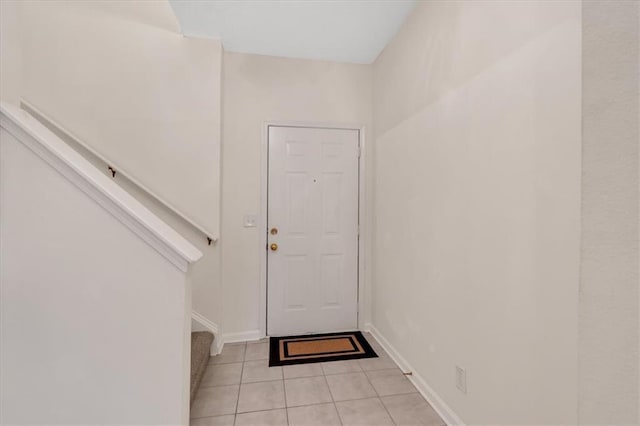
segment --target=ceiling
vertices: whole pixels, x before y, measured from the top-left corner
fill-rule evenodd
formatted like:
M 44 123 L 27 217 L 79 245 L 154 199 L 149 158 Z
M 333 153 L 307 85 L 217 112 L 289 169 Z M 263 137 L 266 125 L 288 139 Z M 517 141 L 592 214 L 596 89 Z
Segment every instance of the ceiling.
M 415 5 L 416 0 L 211 0 L 169 0 L 184 35 L 220 39 L 226 51 L 296 58 L 323 60 L 367 64 L 373 62 L 399 29 Z

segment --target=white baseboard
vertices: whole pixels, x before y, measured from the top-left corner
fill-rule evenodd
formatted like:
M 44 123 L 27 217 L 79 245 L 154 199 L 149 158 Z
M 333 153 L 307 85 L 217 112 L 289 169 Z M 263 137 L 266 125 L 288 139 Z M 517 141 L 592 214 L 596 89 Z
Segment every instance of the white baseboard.
M 259 340 L 263 337 L 260 330 L 252 330 L 243 332 L 231 333 L 222 333 L 221 329 L 218 325 L 207 319 L 207 318 L 195 311 L 192 311 L 192 331 L 208 331 L 214 334 L 214 340 L 212 344 L 210 353 L 212 357 L 221 353 L 225 343 L 231 343 L 253 341 Z
M 224 342 L 218 325 L 208 320 L 207 318 L 195 311 L 192 311 L 192 331 L 208 331 L 214 334 L 214 340 L 211 346 L 210 353 L 211 356 L 217 355 L 221 352 Z
M 240 342 L 253 341 L 258 340 L 262 338 L 261 331 L 259 330 L 252 330 L 248 331 L 235 333 L 226 333 L 222 335 L 223 343 L 231 343 Z
M 367 323 L 364 331 L 368 331 L 378 342 L 400 368 L 404 372 L 409 372 L 413 373 L 408 378 L 414 384 L 418 390 L 445 422 L 449 425 L 465 425 L 461 419 L 427 383 L 422 376 L 418 374 L 414 368 L 410 365 L 380 332 L 372 323 Z

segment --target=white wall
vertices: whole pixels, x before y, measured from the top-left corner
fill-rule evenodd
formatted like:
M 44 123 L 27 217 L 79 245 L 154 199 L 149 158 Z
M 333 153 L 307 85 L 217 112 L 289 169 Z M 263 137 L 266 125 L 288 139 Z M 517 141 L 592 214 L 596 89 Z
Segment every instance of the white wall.
M 46 43 L 52 43 L 57 37 L 74 36 L 69 45 L 58 40 L 54 51 L 62 50 L 73 59 L 67 62 L 56 56 L 48 65 L 62 74 L 68 66 L 79 64 L 78 58 L 87 57 L 95 59 L 93 53 L 73 51 L 78 33 L 64 33 L 71 28 L 83 31 L 84 49 L 90 49 L 92 41 L 103 46 L 118 47 L 122 37 L 128 37 L 135 41 L 127 47 L 138 53 L 141 45 L 148 43 L 161 52 L 168 46 L 173 50 L 193 51 L 194 56 L 203 52 L 207 58 L 217 55 L 221 61 L 221 49 L 217 41 L 188 41 L 178 34 L 177 24 L 167 2 L 75 2 L 71 5 L 63 2 L 30 2 L 24 10 L 25 2 L 1 1 L 0 6 L 0 98 L 18 105 L 25 92 L 23 88 L 21 32 L 37 24 L 44 13 L 60 17 L 34 33 L 54 37 Z M 204 253 L 202 260 L 193 266 L 192 276 L 194 296 L 193 309 L 215 323 L 221 323 L 220 248 L 214 245 L 209 246 L 204 235 L 132 182 L 119 173 L 114 180 Z M 120 68 L 120 72 L 139 71 L 127 80 L 116 84 L 112 80 L 116 78 L 103 70 L 97 70 L 85 76 L 95 82 L 106 81 L 109 85 L 134 96 L 145 87 L 150 90 L 145 99 L 154 103 L 151 109 L 162 120 L 165 115 L 175 113 L 174 99 L 165 86 L 188 84 L 195 84 L 196 80 L 175 83 L 176 74 L 155 75 L 150 84 L 155 87 L 139 86 L 140 78 L 147 79 L 152 62 L 166 59 L 159 56 L 151 59 L 142 56 L 138 58 L 127 57 L 129 64 Z M 116 106 L 118 110 L 98 113 L 91 109 L 78 111 L 75 104 L 65 111 L 60 111 L 58 102 L 69 101 L 68 93 L 49 100 L 54 112 L 46 111 L 51 119 L 61 112 L 68 114 L 56 122 L 78 136 L 84 135 L 83 126 L 93 126 L 97 124 L 119 129 L 122 125 L 112 126 L 116 113 L 125 116 L 138 114 L 144 106 L 126 101 Z M 52 86 L 39 89 L 31 85 L 31 99 L 36 107 L 45 108 L 34 101 L 60 92 L 70 82 L 56 80 Z M 110 175 L 105 163 L 71 138 L 59 134 L 104 173 Z M 88 104 L 99 105 L 104 98 L 102 93 L 95 93 L 102 88 L 90 86 L 87 92 L 72 91 L 76 97 L 85 96 Z M 95 16 L 90 22 L 100 21 L 104 37 L 96 41 L 97 36 L 86 31 L 85 14 Z M 220 110 L 207 120 L 205 132 L 219 135 Z M 25 66 L 38 68 L 29 72 L 38 82 L 48 68 L 39 68 L 41 58 L 32 58 Z M 220 104 L 220 89 L 209 90 L 200 84 L 200 95 Z M 215 174 L 217 160 L 206 158 L 211 147 L 207 147 L 199 159 L 205 161 L 210 172 Z M 206 70 L 207 76 L 219 82 L 221 70 L 219 64 Z M 100 133 L 99 140 L 81 138 L 82 142 L 90 145 L 94 142 L 107 143 L 114 140 L 105 138 L 106 133 Z M 171 172 L 188 176 L 193 167 L 177 165 Z M 150 153 L 150 135 L 134 134 Z M 162 62 L 162 66 L 155 66 L 156 71 L 167 72 L 169 65 L 180 68 L 180 63 Z M 81 64 L 75 72 L 87 73 L 87 64 Z M 175 146 L 183 150 L 182 138 L 175 138 Z M 123 28 L 124 32 L 113 38 L 108 37 Z M 186 126 L 174 123 L 175 132 Z M 130 142 L 131 133 L 119 142 Z M 216 198 L 217 188 L 206 199 Z M 209 219 L 219 221 L 219 212 Z M 220 140 L 217 135 L 211 142 L 215 145 Z M 188 112 L 196 104 L 181 109 Z M 133 31 L 142 32 L 143 38 L 138 37 Z M 25 48 L 33 54 L 34 46 Z M 197 60 L 197 66 L 202 67 L 202 60 Z M 112 64 L 122 64 L 122 58 Z M 86 111 L 92 114 L 88 119 L 85 115 Z M 126 170 L 137 177 L 134 170 Z M 67 27 L 56 25 L 65 22 Z M 109 98 L 113 107 L 114 97 Z
M 375 217 L 373 325 L 463 421 L 470 424 L 516 424 L 577 423 L 577 339 L 580 225 L 581 91 L 581 6 L 579 2 L 460 1 L 462 2 L 421 2 L 403 28 L 374 64 L 374 120 L 376 127 Z M 467 395 L 455 389 L 455 364 L 467 368 Z
M 47 151 L 65 153 L 63 144 L 41 145 L 35 142 L 28 146 L 19 141 L 30 140 L 3 121 L 0 143 L 0 326 L 0 424 L 189 424 L 189 356 L 191 300 L 188 263 L 201 254 L 118 188 L 114 183 L 68 153 L 62 156 L 49 155 Z M 174 251 L 164 242 L 175 240 L 186 251 Z
M 44 114 L 68 130 L 116 167 L 187 217 L 214 238 L 219 236 L 221 54 L 221 41 L 185 38 L 179 33 L 169 2 L 116 2 L 100 1 L 84 2 L 56 0 L 45 2 L 22 2 L 23 98 Z
M 638 158 L 640 141 L 639 124 L 640 117 L 639 98 L 639 3 L 626 1 L 584 1 L 583 6 L 583 125 L 581 278 L 580 282 L 579 419 L 582 424 L 640 424 L 639 397 L 639 300 L 640 292 L 638 234 L 639 223 L 638 206 L 639 174 Z
M 20 25 L 20 12 L 19 4 L 17 0 L 0 1 L 0 99 L 11 103 L 18 104 L 20 99 L 22 78 L 21 73 Z
M 192 244 L 202 252 L 203 256 L 198 262 L 192 265 L 191 272 L 191 281 L 193 292 L 193 310 L 218 326 L 222 321 L 222 310 L 223 302 L 222 297 L 220 257 L 220 249 L 219 244 L 209 245 L 204 235 L 166 207 L 160 202 L 125 177 L 117 173 L 114 181 Z M 112 179 L 112 174 L 108 169 L 108 165 L 64 133 L 54 127 L 43 118 L 34 113 L 37 118 L 47 125 L 63 140 L 81 154 L 106 176 Z M 209 329 L 203 329 L 201 324 L 194 324 L 198 330 L 213 331 Z
M 296 121 L 326 124 L 346 123 L 371 128 L 371 69 L 367 66 L 232 53 L 225 53 L 223 77 L 223 148 L 222 273 L 224 308 L 224 332 L 256 334 L 264 320 L 260 315 L 259 299 L 260 257 L 264 255 L 264 247 L 260 247 L 258 228 L 243 228 L 243 215 L 260 213 L 261 156 L 263 139 L 263 124 L 268 121 Z M 373 158 L 369 150 L 366 154 L 369 161 Z M 367 179 L 373 176 L 369 167 Z M 367 202 L 372 202 L 369 191 Z

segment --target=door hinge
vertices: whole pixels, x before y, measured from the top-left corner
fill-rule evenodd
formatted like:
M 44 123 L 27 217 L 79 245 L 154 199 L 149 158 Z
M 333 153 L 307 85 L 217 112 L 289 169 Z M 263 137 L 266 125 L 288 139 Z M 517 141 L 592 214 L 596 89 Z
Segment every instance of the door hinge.
M 361 158 L 361 153 L 362 151 L 360 143 L 358 146 L 358 150 L 357 155 L 358 159 Z

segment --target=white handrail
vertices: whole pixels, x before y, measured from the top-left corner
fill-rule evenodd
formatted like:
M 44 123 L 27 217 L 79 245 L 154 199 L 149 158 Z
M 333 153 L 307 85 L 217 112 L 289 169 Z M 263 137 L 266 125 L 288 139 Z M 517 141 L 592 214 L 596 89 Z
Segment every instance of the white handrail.
M 55 168 L 154 248 L 185 272 L 189 264 L 202 258 L 202 253 L 188 241 L 155 215 L 127 192 L 101 172 L 88 161 L 29 113 L 13 105 L 2 102 L 0 106 L 0 126 Z
M 42 122 L 48 127 L 64 135 L 80 146 L 103 163 L 107 165 L 112 172 L 117 172 L 116 175 L 120 175 L 172 212 L 182 220 L 200 232 L 206 237 L 210 244 L 218 242 L 218 237 L 197 223 L 184 213 L 172 205 L 172 204 L 156 194 L 135 178 L 119 167 L 117 163 L 107 159 L 94 149 L 79 138 L 36 107 L 22 98 L 21 104 L 25 110 Z

